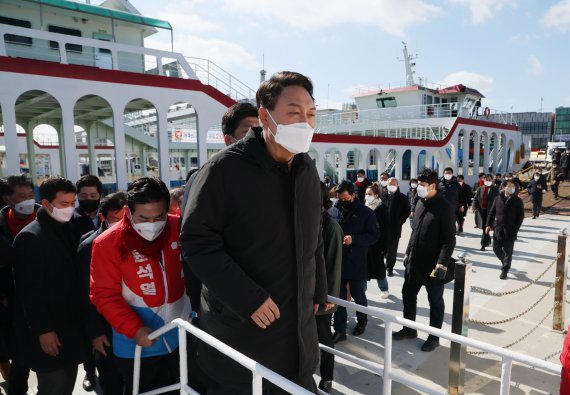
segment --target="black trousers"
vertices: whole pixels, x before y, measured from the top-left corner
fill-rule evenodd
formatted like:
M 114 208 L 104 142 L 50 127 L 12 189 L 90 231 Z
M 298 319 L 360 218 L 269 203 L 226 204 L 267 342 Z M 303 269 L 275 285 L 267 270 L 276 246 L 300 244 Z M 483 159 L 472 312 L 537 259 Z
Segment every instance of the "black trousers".
M 443 296 L 444 288 L 444 283 L 429 283 L 424 285 L 412 282 L 406 279 L 404 282 L 402 289 L 402 294 L 404 309 L 403 308 L 404 318 L 415 321 L 416 320 L 417 300 L 417 296 L 422 286 L 425 286 L 428 295 L 428 299 L 430 307 L 430 326 L 441 329 L 443 323 L 445 307 Z M 430 335 L 433 339 L 438 337 Z
M 131 395 L 129 394 L 125 394 L 126 384 L 116 364 L 116 358 L 113 353 L 112 347 L 106 347 L 107 356 L 104 356 L 95 350 L 95 365 L 99 374 L 99 383 L 105 395 Z
M 28 380 L 30 372 L 30 369 L 18 359 L 13 359 L 11 366 L 10 379 L 8 383 L 8 394 L 13 395 L 26 395 L 28 391 Z
M 339 298 L 346 301 L 347 293 L 346 285 L 350 285 L 350 292 L 352 297 L 357 304 L 364 306 L 368 305 L 366 296 L 367 282 L 366 280 L 346 280 L 342 279 L 340 287 L 340 294 Z M 336 332 L 346 333 L 347 323 L 347 313 L 346 308 L 339 306 L 334 314 L 334 328 Z M 356 312 L 357 320 L 358 322 L 367 323 L 367 315 L 360 312 Z
M 552 183 L 551 186 L 552 191 L 555 197 L 558 197 L 559 191 L 559 184 L 557 183 Z
M 141 363 L 139 389 L 140 393 L 174 384 L 180 382 L 179 363 L 179 355 L 178 349 L 169 354 L 160 356 L 141 358 Z M 134 363 L 134 358 L 123 358 L 115 357 L 117 368 L 121 375 L 126 385 L 127 394 L 132 394 Z M 166 394 L 176 394 L 180 391 L 171 391 Z
M 38 383 L 38 391 L 37 395 L 72 395 L 78 371 L 78 365 L 73 365 L 73 366 L 63 369 L 47 373 L 36 372 Z
M 252 384 L 248 383 L 239 385 L 230 385 L 222 383 L 211 382 L 206 393 L 208 395 L 252 395 Z M 313 374 L 302 377 L 294 378 L 289 377 L 290 380 L 310 391 L 317 394 L 317 387 L 312 375 Z M 263 395 L 286 395 L 290 392 L 285 391 L 268 381 L 263 380 Z
M 487 216 L 488 212 L 487 209 L 483 209 L 479 210 L 480 221 L 479 221 L 482 231 L 481 242 L 481 246 L 486 246 L 490 244 L 491 243 L 491 239 L 490 235 L 486 233 L 485 229 L 487 225 Z
M 397 253 L 399 241 L 399 237 L 396 237 L 388 236 L 386 241 L 387 245 L 386 248 L 387 248 L 386 255 L 386 268 L 389 269 L 393 269 L 395 265 L 397 257 Z
M 319 343 L 329 347 L 334 348 L 333 334 L 331 330 L 332 314 L 325 314 L 323 315 L 317 315 L 316 320 Z M 320 375 L 322 380 L 332 381 L 334 374 L 334 354 L 331 354 L 325 351 L 321 351 L 320 366 Z
M 515 239 L 498 240 L 496 237 L 493 237 L 493 250 L 495 254 L 502 264 L 502 270 L 506 272 L 510 269 L 514 247 Z
M 542 207 L 542 204 L 543 198 L 541 194 L 539 197 L 533 196 L 531 198 L 532 208 L 533 216 L 537 216 L 537 218 L 540 214 L 540 211 Z

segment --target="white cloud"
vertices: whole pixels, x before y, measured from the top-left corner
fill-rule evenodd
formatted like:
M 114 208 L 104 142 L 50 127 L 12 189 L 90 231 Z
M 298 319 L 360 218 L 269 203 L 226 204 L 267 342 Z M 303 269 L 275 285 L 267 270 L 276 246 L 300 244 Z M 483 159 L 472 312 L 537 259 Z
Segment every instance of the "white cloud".
M 537 56 L 533 55 L 530 55 L 528 59 L 530 65 L 531 73 L 536 76 L 542 74 L 542 65 L 540 61 Z
M 553 28 L 563 32 L 570 30 L 570 0 L 563 0 L 549 8 L 545 15 L 541 19 L 541 24 L 545 27 L 549 28 Z
M 475 25 L 479 25 L 496 16 L 505 6 L 516 7 L 517 3 L 517 0 L 449 0 L 450 2 L 466 6 L 469 10 L 470 14 L 471 23 Z
M 403 37 L 408 27 L 428 22 L 433 18 L 442 14 L 442 9 L 423 0 L 361 0 L 357 2 L 342 0 L 290 0 L 286 1 L 252 0 L 225 0 L 225 6 L 227 11 L 252 17 L 278 20 L 298 30 L 309 31 L 350 23 L 376 26 L 387 33 L 397 36 Z
M 440 81 L 438 83 L 444 86 L 444 87 L 458 84 L 462 84 L 471 88 L 476 89 L 485 95 L 486 95 L 493 90 L 494 82 L 493 78 L 489 76 L 472 72 L 464 71 L 460 71 L 449 74 Z
M 219 32 L 224 30 L 223 26 L 213 22 L 204 19 L 198 15 L 172 12 L 162 12 L 158 14 L 158 18 L 164 20 L 169 21 L 173 27 L 175 34 L 181 33 L 206 33 Z

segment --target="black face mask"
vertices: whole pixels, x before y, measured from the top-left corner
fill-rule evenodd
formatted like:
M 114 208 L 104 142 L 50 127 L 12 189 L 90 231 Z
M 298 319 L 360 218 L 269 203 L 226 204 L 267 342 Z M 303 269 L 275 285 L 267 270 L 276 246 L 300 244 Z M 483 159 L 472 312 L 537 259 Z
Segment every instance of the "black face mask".
M 91 213 L 97 210 L 99 206 L 99 200 L 85 199 L 83 200 L 79 200 L 79 205 L 82 210 L 87 213 Z
M 349 209 L 350 209 L 355 206 L 353 201 L 340 201 L 339 199 L 338 203 L 339 207 L 344 210 Z

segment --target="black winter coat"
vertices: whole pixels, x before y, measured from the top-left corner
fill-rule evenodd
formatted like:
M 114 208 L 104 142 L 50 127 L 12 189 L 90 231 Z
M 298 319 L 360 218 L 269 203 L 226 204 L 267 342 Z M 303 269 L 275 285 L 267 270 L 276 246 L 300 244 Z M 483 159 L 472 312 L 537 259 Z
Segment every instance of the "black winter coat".
M 539 180 L 538 181 L 534 180 L 534 178 L 529 182 L 527 186 L 527 190 L 530 196 L 532 202 L 533 201 L 542 201 L 544 191 L 548 190 L 547 189 L 547 184 L 545 179 L 546 178 L 541 176 Z M 538 188 L 539 184 L 542 188 Z
M 14 242 L 17 262 L 15 267 L 17 344 L 19 350 L 22 354 L 22 360 L 27 361 L 29 367 L 36 372 L 49 372 L 70 367 L 82 363 L 84 348 L 84 337 L 79 297 L 76 261 L 76 247 L 72 240 L 69 223 L 62 224 L 54 220 L 45 209 L 40 208 L 34 221 L 24 228 L 17 236 Z M 55 331 L 62 345 L 56 358 L 42 352 L 39 341 L 39 335 Z
M 483 201 L 484 188 L 488 188 L 483 185 L 478 188 L 475 194 L 472 205 L 475 210 L 479 212 L 482 210 L 490 210 L 493 203 L 495 199 L 499 194 L 498 188 L 494 185 L 490 186 L 487 195 L 487 204 L 485 208 L 482 207 Z
M 82 237 L 83 236 L 98 229 L 98 227 L 93 223 L 92 218 L 87 214 L 78 206 L 75 210 L 70 224 L 73 236 L 73 240 L 76 245 L 79 245 Z M 98 220 L 99 226 L 100 224 Z
M 203 283 L 202 296 L 206 303 L 199 323 L 205 331 L 269 368 L 287 377 L 309 376 L 314 372 L 319 358 L 318 338 L 312 304 L 326 303 L 327 289 L 321 226 L 321 193 L 318 174 L 312 159 L 306 154 L 295 155 L 289 171 L 287 164 L 275 162 L 266 150 L 261 128 L 253 128 L 242 140 L 228 147 L 210 159 L 199 171 L 192 185 L 184 214 L 180 240 L 185 262 Z M 227 383 L 251 383 L 250 372 L 207 346 L 203 346 L 199 353 L 199 362 L 207 374 L 216 380 Z M 279 306 L 281 317 L 265 329 L 259 328 L 250 317 L 269 297 Z
M 410 206 L 408 198 L 398 189 L 395 193 L 388 194 L 386 204 L 388 208 L 387 223 L 385 228 L 387 233 L 387 237 L 393 238 L 393 239 L 401 237 L 402 226 L 410 216 Z
M 455 216 L 458 208 L 459 208 L 459 185 L 456 177 L 454 175 L 449 181 L 442 177 L 439 182 L 438 193 L 449 203 L 451 211 L 453 216 Z
M 439 193 L 431 199 L 422 199 L 418 202 L 412 226 L 412 234 L 406 250 L 408 257 L 406 269 L 406 281 L 423 284 L 436 281 L 441 281 L 430 277 L 432 271 L 438 263 L 448 266 L 456 243 L 454 219 L 447 201 Z
M 386 236 L 388 233 L 387 228 L 388 218 L 388 209 L 386 205 L 382 204 L 378 204 L 378 206 L 374 209 L 374 213 L 379 226 L 380 237 L 379 237 L 378 241 L 370 246 L 368 252 L 368 280 L 373 279 L 378 279 L 383 280 L 386 276 L 386 270 L 384 257 L 387 249 L 387 240 Z
M 341 228 L 337 221 L 331 218 L 325 213 L 323 216 L 323 226 L 322 230 L 324 250 L 324 255 L 327 277 L 328 296 L 330 295 L 338 298 L 340 294 L 340 289 L 342 262 L 343 233 Z M 320 305 L 317 315 L 331 314 L 335 312 L 337 308 L 337 306 L 329 310 L 324 310 L 324 306 Z
M 502 192 L 495 200 L 488 214 L 487 221 L 487 226 L 491 226 L 494 230 L 494 237 L 500 240 L 513 240 L 517 238 L 517 234 L 524 220 L 524 205 L 521 198 L 515 195 L 511 195 L 508 199 Z
M 343 217 L 340 223 L 345 236 L 352 236 L 352 244 L 343 246 L 342 279 L 347 280 L 368 281 L 368 275 L 367 271 L 368 263 L 368 251 L 369 247 L 378 241 L 380 236 L 379 227 L 376 216 L 372 210 L 359 202 L 355 199 L 353 208 L 348 209 L 344 209 L 342 213 Z

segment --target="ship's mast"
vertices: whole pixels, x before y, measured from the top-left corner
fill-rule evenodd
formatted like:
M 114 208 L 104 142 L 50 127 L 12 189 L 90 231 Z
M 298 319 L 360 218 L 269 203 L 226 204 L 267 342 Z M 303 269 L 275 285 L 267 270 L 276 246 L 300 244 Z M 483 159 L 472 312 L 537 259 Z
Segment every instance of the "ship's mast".
M 411 86 L 415 85 L 414 77 L 415 71 L 413 71 L 413 66 L 414 68 L 416 64 L 412 62 L 411 61 L 417 58 L 417 54 L 412 56 L 408 54 L 407 46 L 407 42 L 402 42 L 403 46 L 403 52 L 404 58 L 403 60 L 397 59 L 404 62 L 405 63 L 406 73 L 406 82 L 407 86 Z
M 262 69 L 260 71 L 260 83 L 263 83 L 265 81 L 266 75 L 266 71 L 264 67 L 264 52 L 262 55 Z

